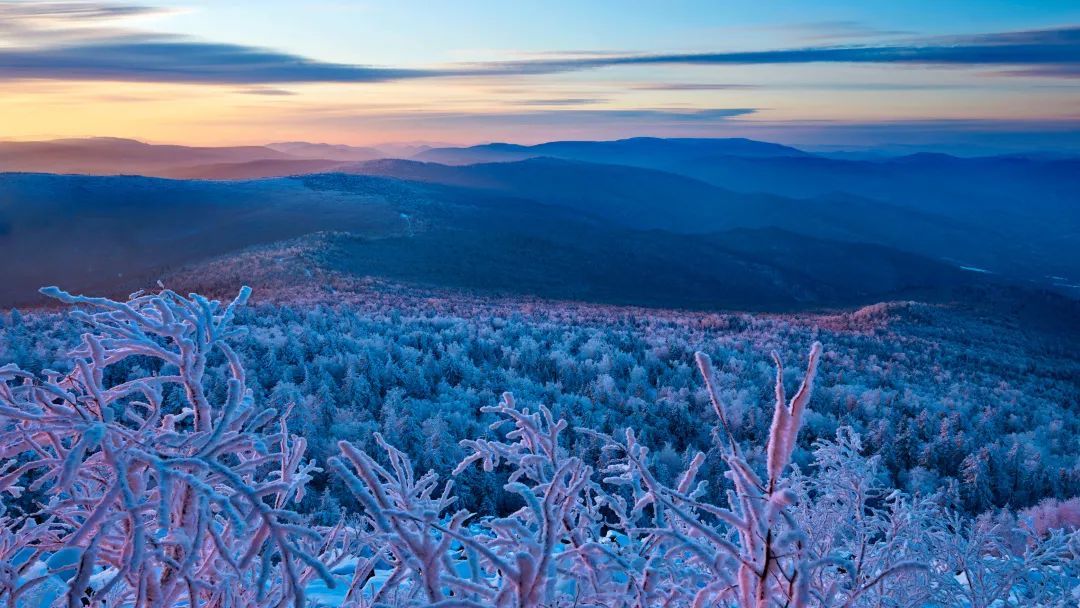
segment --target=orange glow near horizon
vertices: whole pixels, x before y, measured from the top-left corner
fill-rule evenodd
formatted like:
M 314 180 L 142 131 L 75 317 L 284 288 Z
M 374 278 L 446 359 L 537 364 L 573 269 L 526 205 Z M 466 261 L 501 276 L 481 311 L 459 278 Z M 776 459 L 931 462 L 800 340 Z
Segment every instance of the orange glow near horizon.
M 844 16 L 801 18 L 796 6 L 762 8 L 758 2 L 647 4 L 629 12 L 612 3 L 583 4 L 558 0 L 503 13 L 478 0 L 420 7 L 402 4 L 294 3 L 277 0 L 177 4 L 168 0 L 49 2 L 0 1 L 0 140 L 30 140 L 106 136 L 191 145 L 234 145 L 299 140 L 360 145 L 399 142 L 471 144 L 498 140 L 528 143 L 567 138 L 607 139 L 643 135 L 785 138 L 784 128 L 865 125 L 875 129 L 915 121 L 966 121 L 1030 123 L 1066 124 L 1072 132 L 1080 122 L 1074 23 L 1080 20 L 1080 9 L 1030 7 L 973 11 L 962 3 L 933 11 L 871 8 L 846 0 L 824 0 L 815 10 Z M 957 14 L 970 19 L 963 31 L 943 30 Z
M 652 91 L 629 78 L 568 82 L 550 77 L 517 77 L 493 83 L 479 79 L 449 78 L 380 83 L 253 86 L 82 81 L 23 81 L 7 83 L 0 99 L 0 139 L 33 140 L 102 136 L 126 137 L 150 142 L 195 145 L 236 145 L 301 140 L 359 145 L 420 141 L 468 144 L 502 139 L 530 143 L 567 137 L 606 138 L 644 134 L 707 135 L 751 131 L 754 125 L 793 122 L 885 122 L 946 119 L 1075 120 L 1076 107 L 1070 98 L 1039 90 L 987 87 L 987 77 L 970 73 L 971 88 L 955 90 L 944 102 L 934 91 L 874 89 L 846 91 L 840 99 L 829 86 L 812 87 L 798 83 L 684 92 L 675 101 L 667 91 Z M 719 108 L 757 108 L 753 113 L 710 124 L 650 124 L 648 120 L 626 123 L 607 121 L 604 113 L 648 108 L 676 112 Z M 567 124 L 559 118 L 574 113 L 584 116 L 579 124 Z M 589 121 L 587 112 L 596 112 L 597 121 Z

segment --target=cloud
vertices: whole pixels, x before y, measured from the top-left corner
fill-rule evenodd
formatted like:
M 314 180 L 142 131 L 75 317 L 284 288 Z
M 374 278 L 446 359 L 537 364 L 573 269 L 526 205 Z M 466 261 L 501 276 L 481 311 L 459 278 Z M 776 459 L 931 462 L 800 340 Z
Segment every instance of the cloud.
M 752 108 L 666 109 L 560 109 L 485 111 L 453 111 L 441 112 L 419 111 L 354 113 L 342 107 L 325 112 L 309 111 L 300 119 L 310 123 L 333 124 L 343 127 L 403 124 L 416 128 L 452 128 L 524 127 L 537 128 L 569 127 L 573 128 L 609 125 L 638 125 L 703 126 L 723 123 L 735 118 L 753 114 L 759 110 Z
M 9 45 L 57 44 L 93 40 L 119 40 L 133 35 L 133 31 L 118 26 L 123 23 L 138 18 L 168 14 L 175 11 L 162 8 L 131 4 L 92 2 L 60 2 L 46 1 L 24 2 L 0 1 L 0 37 Z
M 249 87 L 251 88 L 241 89 L 236 91 L 236 93 L 265 96 L 294 96 L 298 94 L 294 91 L 291 91 L 286 89 L 265 87 Z
M 740 90 L 760 88 L 760 85 L 744 84 L 704 83 L 648 83 L 631 86 L 635 90 L 658 91 L 704 91 L 727 90 Z
M 868 91 L 947 90 L 962 90 L 988 87 L 985 83 L 966 83 L 960 84 L 948 83 L 874 82 L 796 81 L 781 81 L 767 84 L 708 84 L 686 83 L 649 83 L 631 86 L 633 90 L 656 91 L 708 91 L 765 89 L 778 90 Z M 1040 75 L 1053 76 L 1071 72 L 1065 67 L 1049 67 Z M 1034 87 L 1043 87 L 1047 86 L 1072 88 L 1079 85 L 1055 84 L 1053 85 L 1028 85 Z M 1021 71 L 1026 76 L 1040 74 L 1032 69 Z M 1018 71 L 1009 70 L 997 72 L 1004 75 L 1016 75 Z
M 383 114 L 382 118 L 412 121 L 417 120 L 437 120 L 448 123 L 506 123 L 523 122 L 533 124 L 549 124 L 568 125 L 587 124 L 591 122 L 624 122 L 706 123 L 721 121 L 752 114 L 759 110 L 752 108 L 713 108 L 692 110 L 672 109 L 605 109 L 571 110 L 546 110 L 523 112 L 428 112 L 397 114 Z
M 1076 64 L 1070 65 L 1052 65 L 1032 67 L 1027 67 L 1022 69 L 1010 70 L 1004 70 L 997 72 L 998 75 L 1013 76 L 1030 76 L 1054 78 L 1080 78 L 1080 65 Z
M 917 39 L 904 43 L 877 45 L 812 46 L 807 48 L 727 52 L 634 54 L 576 50 L 567 55 L 556 53 L 539 58 L 416 69 L 327 62 L 271 49 L 193 39 L 174 35 L 150 33 L 125 27 L 126 20 L 163 13 L 162 9 L 114 2 L 15 2 L 0 0 L 0 36 L 10 44 L 0 47 L 0 80 L 24 79 L 91 80 L 248 85 L 270 85 L 311 82 L 354 83 L 455 76 L 494 78 L 509 75 L 549 74 L 619 66 L 783 64 L 827 62 L 986 66 L 1014 69 L 1001 72 L 1029 75 L 1075 76 L 1080 62 L 1080 27 Z M 716 90 L 737 85 L 668 85 L 669 90 Z M 856 24 L 831 22 L 825 26 L 849 32 L 862 31 Z
M 491 63 L 482 65 L 492 72 L 527 74 L 540 74 L 619 66 L 650 65 L 734 65 L 824 63 L 881 63 L 968 66 L 1006 65 L 1023 66 L 1038 66 L 1036 70 L 1045 72 L 1048 66 L 1070 68 L 1080 63 L 1080 25 L 1061 28 L 986 34 L 970 36 L 940 37 L 917 39 L 904 44 L 874 45 L 820 46 L 791 49 L 702 53 L 650 54 Z M 1061 75 L 1071 74 L 1075 69 L 1061 69 Z
M 109 80 L 124 81 L 223 84 L 263 84 L 309 82 L 374 82 L 441 75 L 439 71 L 374 67 L 322 62 L 291 54 L 240 45 L 183 41 L 164 41 L 147 40 L 119 43 L 99 43 L 35 49 L 0 49 L 0 78 L 16 79 Z
M 25 2 L 0 0 L 0 38 L 9 44 L 0 47 L 0 79 L 110 80 L 123 81 L 232 84 L 245 85 L 299 82 L 369 82 L 440 75 L 436 71 L 377 67 L 326 62 L 275 50 L 241 45 L 202 41 L 176 35 L 147 32 L 129 28 L 127 22 L 134 18 L 166 14 L 173 11 L 141 5 L 111 2 Z
M 605 102 L 607 100 L 596 98 L 549 98 L 547 99 L 541 98 L 539 99 L 529 99 L 519 100 L 508 102 L 513 105 L 534 106 L 574 106 L 593 105 Z
M 160 8 L 141 5 L 94 2 L 56 2 L 52 1 L 18 2 L 0 2 L 0 19 L 9 24 L 20 24 L 26 27 L 56 25 L 70 25 L 72 21 L 103 20 L 113 20 L 161 13 L 166 11 Z

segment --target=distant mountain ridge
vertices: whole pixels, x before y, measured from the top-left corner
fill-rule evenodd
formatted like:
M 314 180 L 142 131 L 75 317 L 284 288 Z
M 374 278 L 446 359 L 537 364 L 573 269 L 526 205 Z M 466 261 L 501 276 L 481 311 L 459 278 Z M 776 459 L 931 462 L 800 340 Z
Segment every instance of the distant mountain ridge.
M 517 161 L 453 166 L 404 160 L 383 160 L 338 166 L 337 171 L 372 175 L 478 189 L 573 209 L 577 212 L 635 229 L 658 229 L 689 234 L 731 229 L 775 227 L 818 238 L 878 244 L 963 265 L 1019 277 L 1040 277 L 1052 268 L 1073 274 L 1080 266 L 1080 255 L 1057 242 L 1013 238 L 1000 227 L 966 213 L 955 213 L 898 199 L 884 201 L 837 191 L 800 198 L 764 192 L 736 191 L 683 174 L 638 167 L 540 157 Z M 1032 230 L 1047 217 L 1017 220 L 1011 230 L 1015 233 Z M 1053 214 L 1056 222 L 1066 220 L 1067 214 Z M 1064 222 L 1054 230 L 1063 231 Z
M 643 137 L 609 141 L 559 141 L 529 146 L 500 143 L 464 148 L 433 148 L 414 154 L 411 160 L 376 158 L 378 148 L 298 142 L 216 148 L 158 145 L 113 138 L 43 142 L 0 142 L 0 172 L 14 170 L 99 174 L 132 173 L 190 180 L 243 180 L 333 173 L 384 177 L 413 183 L 412 187 L 469 198 L 539 205 L 573 215 L 575 221 L 608 222 L 611 230 L 662 231 L 678 235 L 698 235 L 735 230 L 781 230 L 809 238 L 851 244 L 869 244 L 1007 278 L 1079 291 L 1080 279 L 1080 159 L 1022 156 L 967 158 L 931 153 L 867 160 L 828 158 L 781 145 L 744 139 L 664 139 Z
M 320 159 L 332 161 L 360 161 L 371 160 L 385 157 L 386 153 L 377 148 L 371 147 L 362 147 L 334 144 L 299 142 L 282 142 L 267 144 L 267 148 L 297 157 L 308 159 Z
M 110 174 L 152 174 L 171 167 L 190 165 L 291 158 L 291 156 L 264 146 L 242 146 L 208 147 L 150 144 L 135 140 L 118 138 L 87 138 L 32 142 L 0 142 L 0 172 L 32 172 Z
M 296 141 L 247 146 L 192 146 L 147 143 L 131 139 L 107 137 L 37 141 L 0 141 L 0 172 L 36 172 L 115 175 L 128 174 L 162 177 L 237 179 L 284 176 L 294 172 L 319 172 L 331 169 L 335 163 L 355 162 L 406 157 L 445 164 L 471 164 L 477 162 L 506 162 L 543 156 L 612 164 L 647 165 L 649 158 L 690 159 L 715 154 L 731 154 L 749 158 L 779 156 L 806 156 L 805 152 L 785 146 L 745 139 L 678 139 L 638 138 L 610 141 L 566 141 L 527 146 L 497 143 L 465 148 L 429 148 L 413 145 L 388 145 L 384 147 L 369 147 Z M 287 161 L 321 161 L 304 165 L 290 165 Z M 260 170 L 253 169 L 259 161 L 267 164 Z
M 648 162 L 654 157 L 664 157 L 672 160 L 697 158 L 711 155 L 726 154 L 745 157 L 809 156 L 806 152 L 787 146 L 741 138 L 667 138 L 638 137 L 611 141 L 556 141 L 528 146 L 504 143 L 494 143 L 462 148 L 436 148 L 416 154 L 413 159 L 455 165 L 494 162 L 507 162 L 547 156 L 572 160 L 637 165 Z
M 915 251 L 946 256 L 955 260 L 983 260 L 970 265 L 1040 281 L 1051 275 L 1067 277 L 1070 284 L 1080 284 L 1080 159 L 1050 155 L 1017 155 L 965 158 L 936 153 L 921 153 L 870 160 L 841 159 L 815 155 L 782 146 L 742 140 L 656 140 L 645 138 L 607 142 L 555 142 L 526 147 L 502 144 L 426 151 L 413 158 L 462 165 L 484 158 L 488 162 L 520 162 L 541 156 L 558 159 L 620 165 L 681 175 L 736 193 L 779 196 L 789 199 L 878 202 L 883 210 L 900 208 L 941 219 L 942 225 L 967 226 L 969 238 L 942 240 L 944 248 Z M 892 244 L 908 233 L 914 242 L 928 236 L 911 231 L 916 227 L 900 224 L 893 226 Z M 976 234 L 989 239 L 981 245 Z
M 191 146 L 167 144 L 152 144 L 130 139 L 106 137 L 41 141 L 0 141 L 0 172 L 32 172 L 103 175 L 137 175 L 164 177 L 235 179 L 252 177 L 254 173 L 263 173 L 257 177 L 267 177 L 295 172 L 310 172 L 326 170 L 338 163 L 368 160 L 392 156 L 376 148 L 299 142 L 274 143 L 263 146 Z M 263 162 L 265 167 L 258 172 L 251 168 Z

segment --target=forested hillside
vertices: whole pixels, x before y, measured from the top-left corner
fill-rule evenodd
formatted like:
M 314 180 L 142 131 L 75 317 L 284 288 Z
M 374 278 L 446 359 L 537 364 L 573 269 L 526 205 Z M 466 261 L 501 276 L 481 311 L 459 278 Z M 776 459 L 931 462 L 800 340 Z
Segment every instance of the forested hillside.
M 323 462 L 342 438 L 369 449 L 375 430 L 415 457 L 419 469 L 446 471 L 464 454 L 458 440 L 484 434 L 488 420 L 478 412 L 508 389 L 524 402 L 544 403 L 572 424 L 607 432 L 630 426 L 653 451 L 662 477 L 674 476 L 696 450 L 711 450 L 713 427 L 699 422 L 710 410 L 691 360 L 696 349 L 708 352 L 716 362 L 719 393 L 730 409 L 735 437 L 747 446 L 760 445 L 768 432 L 768 390 L 773 371 L 767 353 L 776 349 L 784 359 L 794 359 L 816 339 L 827 346 L 813 410 L 807 415 L 795 461 L 806 465 L 813 442 L 832 437 L 842 425 L 861 433 L 867 450 L 881 453 L 884 483 L 918 494 L 948 487 L 959 507 L 972 514 L 996 507 L 1026 507 L 1046 498 L 1069 498 L 1080 493 L 1077 439 L 1080 434 L 1080 363 L 1067 336 L 1024 328 L 1025 318 L 997 318 L 969 308 L 908 303 L 874 305 L 849 313 L 788 316 L 698 313 L 457 296 L 345 281 L 337 291 L 290 294 L 239 312 L 237 320 L 251 329 L 234 347 L 249 367 L 249 385 L 258 401 L 283 407 L 293 403 L 293 427 L 308 439 L 312 456 Z M 0 336 L 0 359 L 34 370 L 60 367 L 64 353 L 78 338 L 77 324 L 56 314 L 6 314 Z M 460 478 L 465 505 L 489 513 L 499 511 L 495 479 Z M 307 505 L 331 514 L 348 493 L 318 476 L 314 487 L 329 491 L 308 497 Z M 223 398 L 226 389 L 224 360 L 210 370 L 211 394 Z M 595 459 L 595 445 L 572 437 L 571 449 Z M 706 470 L 720 465 L 713 451 Z
M 587 201 L 559 204 L 543 193 L 501 192 L 377 176 L 334 174 L 236 182 L 184 181 L 147 178 L 0 174 L 0 257 L 34 262 L 0 265 L 0 306 L 40 304 L 45 300 L 35 291 L 44 282 L 121 296 L 182 268 L 303 236 L 320 249 L 316 265 L 358 277 L 375 276 L 424 285 L 611 303 L 707 309 L 795 310 L 837 305 L 858 305 L 905 297 L 943 299 L 955 288 L 993 279 L 939 260 L 860 237 L 848 238 L 863 222 L 839 224 L 821 234 L 813 228 L 830 222 L 806 223 L 804 231 L 764 203 L 732 215 L 709 200 L 680 199 L 679 226 L 698 222 L 705 228 L 690 234 L 655 221 L 666 201 L 657 189 L 631 207 L 616 190 L 606 202 L 598 191 Z M 334 231 L 332 239 L 312 236 Z
M 342 293 L 244 309 L 252 293 L 246 286 L 230 304 L 164 290 L 120 302 L 42 290 L 79 310 L 69 315 L 12 313 L 4 318 L 0 357 L 17 361 L 0 367 L 0 493 L 0 598 L 17 607 L 54 605 L 149 606 L 539 606 L 581 603 L 611 606 L 995 606 L 1002 601 L 1035 606 L 1066 606 L 1080 591 L 1080 508 L 1075 497 L 1076 361 L 1064 344 L 953 311 L 917 304 L 880 305 L 834 316 L 768 317 L 662 312 L 594 306 L 407 297 L 407 290 Z M 808 348 L 806 372 L 791 374 L 782 366 Z
M 557 141 L 531 146 L 501 144 L 424 150 L 408 161 L 375 149 L 300 143 L 214 148 L 151 145 L 129 140 L 101 139 L 0 143 L 0 170 L 120 174 L 103 177 L 0 173 L 0 256 L 38 256 L 42 281 L 103 290 L 133 288 L 169 269 L 247 247 L 328 230 L 348 231 L 365 239 L 392 236 L 399 240 L 345 255 L 335 267 L 365 274 L 475 288 L 511 288 L 530 295 L 676 307 L 804 309 L 824 305 L 849 305 L 928 294 L 975 280 L 1005 280 L 1077 294 L 1080 277 L 1077 160 L 1031 155 L 965 158 L 929 153 L 869 160 L 838 159 L 775 144 L 741 139 L 634 138 L 614 141 Z M 16 267 L 0 274 L 0 304 L 26 303 L 39 285 L 19 275 Z M 636 293 L 619 279 L 628 272 L 641 276 L 694 277 L 696 291 L 674 284 L 650 285 Z M 504 281 L 496 275 L 522 248 L 532 254 L 557 251 L 556 257 L 516 260 L 532 281 Z M 481 270 L 467 278 L 459 269 L 433 268 L 431 260 L 458 259 Z M 169 251 L 154 250 L 134 234 L 161 236 L 176 245 Z M 37 252 L 31 244 L 62 233 L 69 236 L 48 252 Z M 549 283 L 596 286 L 597 293 L 551 291 Z M 196 223 L 179 233 L 169 229 L 180 212 Z M 837 258 L 821 264 L 841 271 L 830 277 L 812 263 L 828 253 Z M 74 229 L 92 224 L 107 240 Z M 678 262 L 684 258 L 704 258 L 696 270 Z M 470 246 L 486 237 L 492 239 L 480 255 Z M 646 301 L 642 294 L 669 294 L 667 301 Z M 593 264 L 593 274 L 569 276 Z M 146 179 L 129 173 L 183 180 Z M 795 284 L 786 290 L 768 284 Z

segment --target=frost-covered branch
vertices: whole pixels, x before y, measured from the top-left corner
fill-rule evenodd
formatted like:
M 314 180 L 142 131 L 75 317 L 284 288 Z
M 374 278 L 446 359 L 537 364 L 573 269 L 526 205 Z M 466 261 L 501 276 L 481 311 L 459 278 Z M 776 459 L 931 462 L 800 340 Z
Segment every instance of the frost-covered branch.
M 445 482 L 434 471 L 418 474 L 411 459 L 390 440 L 406 437 L 397 427 L 373 436 L 377 455 L 342 440 L 329 468 L 355 498 L 361 511 L 331 528 L 313 528 L 298 507 L 317 468 L 305 456 L 308 443 L 328 440 L 317 433 L 298 438 L 285 426 L 288 413 L 257 405 L 239 354 L 229 343 L 241 331 L 230 324 L 249 291 L 227 304 L 170 292 L 134 295 L 127 303 L 71 295 L 52 288 L 45 292 L 79 309 L 71 314 L 88 328 L 64 372 L 30 373 L 13 365 L 0 366 L 0 604 L 10 608 L 102 606 L 256 608 L 306 605 L 306 591 L 321 581 L 343 587 L 336 603 L 345 608 L 428 606 L 448 608 L 571 606 L 775 608 L 1067 605 L 1076 599 L 1080 550 L 1075 501 L 1047 503 L 1019 514 L 992 513 L 973 520 L 951 509 L 947 493 L 907 494 L 887 488 L 879 456 L 867 455 L 859 435 L 846 426 L 813 445 L 813 462 L 804 470 L 792 463 L 823 351 L 814 343 L 800 389 L 788 400 L 779 355 L 767 441 L 758 449 L 738 442 L 747 427 L 745 404 L 725 403 L 720 379 L 707 355 L 695 356 L 716 421 L 717 446 L 710 452 L 687 453 L 676 476 L 670 453 L 652 453 L 646 425 L 610 434 L 570 426 L 552 407 L 519 405 L 509 393 L 480 412 L 493 418 L 492 434 L 460 442 L 464 456 Z M 478 470 L 506 481 L 499 516 L 480 517 L 458 505 L 454 483 Z M 409 412 L 397 401 L 389 411 L 399 421 Z M 336 515 L 338 506 L 329 502 L 322 515 Z M 718 459 L 726 472 L 711 479 Z
M 43 586 L 53 575 L 67 581 L 63 605 L 171 607 L 181 602 L 197 606 L 304 604 L 304 585 L 313 573 L 334 581 L 313 553 L 323 541 L 290 506 L 301 500 L 315 467 L 304 459 L 305 439 L 290 435 L 280 412 L 256 406 L 246 386 L 244 368 L 227 341 L 241 331 L 231 326 L 236 309 L 248 300 L 248 288 L 226 305 L 194 295 L 186 298 L 172 291 L 134 295 L 127 303 L 73 295 L 48 287 L 43 293 L 80 308 L 71 314 L 87 326 L 80 345 L 70 353 L 72 368 L 66 372 L 45 371 L 38 377 L 11 365 L 0 368 L 0 466 L 0 496 L 23 499 L 4 516 L 3 551 L 19 553 L 0 575 L 0 598 L 13 605 L 50 605 L 27 600 L 28 587 Z M 221 399 L 209 394 L 204 376 L 212 357 L 221 357 L 229 371 L 226 393 Z M 116 371 L 122 365 L 151 371 L 129 380 Z M 60 571 L 43 557 L 69 554 L 70 558 Z

